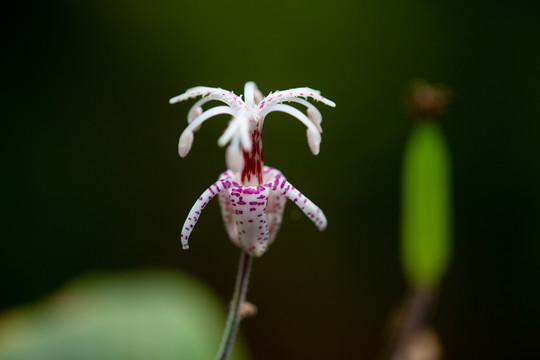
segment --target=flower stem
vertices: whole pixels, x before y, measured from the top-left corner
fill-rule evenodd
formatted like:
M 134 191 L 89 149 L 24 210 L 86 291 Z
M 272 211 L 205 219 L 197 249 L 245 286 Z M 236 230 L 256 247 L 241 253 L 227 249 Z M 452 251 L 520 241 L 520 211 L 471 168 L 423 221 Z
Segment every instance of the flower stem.
M 225 329 L 217 356 L 216 355 L 215 360 L 224 360 L 228 359 L 230 355 L 235 342 L 241 316 L 241 306 L 245 300 L 252 258 L 247 252 L 242 251 L 233 297 Z

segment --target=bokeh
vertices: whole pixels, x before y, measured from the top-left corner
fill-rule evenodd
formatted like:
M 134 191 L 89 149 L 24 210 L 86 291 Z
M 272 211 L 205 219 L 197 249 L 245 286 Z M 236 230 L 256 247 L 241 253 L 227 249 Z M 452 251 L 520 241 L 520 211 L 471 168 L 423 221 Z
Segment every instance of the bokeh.
M 454 106 L 440 119 L 453 165 L 453 252 L 431 320 L 447 359 L 520 358 L 531 352 L 538 353 L 540 254 L 540 137 L 540 5 L 534 1 L 317 1 L 265 2 L 243 1 L 61 1 L 21 2 L 2 8 L 3 65 L 2 178 L 2 249 L 0 253 L 1 310 L 6 313 L 17 306 L 37 302 L 79 276 L 97 271 L 130 271 L 157 267 L 190 274 L 216 292 L 225 307 L 232 293 L 239 252 L 226 237 L 217 202 L 209 204 L 193 232 L 190 251 L 181 251 L 179 235 L 182 223 L 195 199 L 224 169 L 224 151 L 215 144 L 228 122 L 225 116 L 208 121 L 197 134 L 191 153 L 183 160 L 177 154 L 178 137 L 186 125 L 187 103 L 170 106 L 167 99 L 195 85 L 218 86 L 242 94 L 244 82 L 254 80 L 263 93 L 308 85 L 337 103 L 337 108 L 321 107 L 324 132 L 319 156 L 311 155 L 303 126 L 284 115 L 272 114 L 264 124 L 264 163 L 280 169 L 290 181 L 326 212 L 330 226 L 321 234 L 291 203 L 286 207 L 282 230 L 268 252 L 254 263 L 248 299 L 258 306 L 258 315 L 243 322 L 241 330 L 250 352 L 255 359 L 374 359 L 381 355 L 391 315 L 408 291 L 400 262 L 400 177 L 404 146 L 412 125 L 403 107 L 403 93 L 412 79 L 421 78 L 448 86 L 454 94 Z

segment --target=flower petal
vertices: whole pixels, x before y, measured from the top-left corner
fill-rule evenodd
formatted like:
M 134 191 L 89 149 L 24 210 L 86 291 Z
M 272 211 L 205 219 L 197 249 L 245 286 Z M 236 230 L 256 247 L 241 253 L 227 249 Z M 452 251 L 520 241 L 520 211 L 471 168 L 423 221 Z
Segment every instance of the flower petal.
M 337 105 L 334 102 L 321 96 L 319 91 L 306 87 L 301 88 L 297 88 L 283 91 L 279 91 L 270 94 L 262 100 L 259 106 L 261 110 L 265 107 L 274 104 L 290 101 L 292 101 L 292 99 L 301 97 L 304 98 L 312 98 L 317 101 L 320 101 L 329 106 L 334 107 Z
M 224 102 L 231 107 L 236 109 L 245 105 L 244 101 L 242 100 L 240 96 L 236 95 L 232 92 L 220 88 L 216 88 L 199 86 L 199 87 L 190 88 L 184 93 L 174 97 L 169 100 L 169 103 L 172 104 L 186 100 L 190 98 L 198 97 L 199 96 L 208 97 L 213 100 L 218 100 Z
M 181 236 L 181 240 L 183 249 L 189 249 L 188 241 L 189 237 L 194 226 L 198 220 L 202 211 L 206 205 L 214 196 L 218 194 L 224 190 L 229 188 L 234 185 L 232 181 L 227 179 L 221 179 L 216 182 L 203 192 L 199 198 L 193 206 L 183 226 Z
M 237 231 L 237 239 L 233 239 L 247 252 L 253 256 L 262 256 L 267 249 L 269 237 L 269 229 L 267 219 L 267 202 L 270 191 L 267 187 L 259 186 L 233 186 L 228 191 L 231 203 L 234 210 L 234 214 Z
M 308 218 L 310 218 L 320 231 L 322 231 L 326 228 L 327 224 L 327 220 L 323 212 L 312 202 L 301 193 L 290 183 L 286 179 L 277 177 L 275 181 L 273 182 L 272 187 L 273 190 L 280 191 L 282 195 L 292 201 L 305 213 Z

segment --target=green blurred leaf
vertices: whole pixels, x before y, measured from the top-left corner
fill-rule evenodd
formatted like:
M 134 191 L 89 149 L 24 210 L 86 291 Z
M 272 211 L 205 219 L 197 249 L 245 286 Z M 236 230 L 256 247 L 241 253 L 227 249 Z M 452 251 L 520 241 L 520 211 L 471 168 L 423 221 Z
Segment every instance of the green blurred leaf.
M 10 311 L 0 318 L 0 360 L 77 360 L 94 359 L 105 360 L 140 359 L 181 360 L 212 359 L 217 351 L 225 321 L 225 308 L 206 287 L 188 276 L 162 271 L 154 271 L 142 273 L 122 274 L 102 274 L 87 276 L 74 282 L 50 298 L 39 303 Z M 245 347 L 240 341 L 233 351 L 233 359 L 247 359 Z
M 402 259 L 406 275 L 410 284 L 416 287 L 432 287 L 437 286 L 446 270 L 451 248 L 450 179 L 450 166 L 449 153 L 443 136 L 439 126 L 434 123 L 419 123 L 413 130 L 405 150 L 403 173 L 402 228 Z

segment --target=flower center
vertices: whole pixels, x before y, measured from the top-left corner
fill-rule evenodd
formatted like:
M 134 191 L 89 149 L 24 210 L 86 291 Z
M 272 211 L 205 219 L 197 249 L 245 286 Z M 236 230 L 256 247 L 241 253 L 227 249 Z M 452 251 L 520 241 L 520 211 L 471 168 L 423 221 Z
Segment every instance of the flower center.
M 262 146 L 262 129 L 259 125 L 263 121 L 258 121 L 251 132 L 251 142 L 252 146 L 250 151 L 243 150 L 244 164 L 241 175 L 241 181 L 244 186 L 248 186 L 263 185 L 263 168 L 264 164 Z

